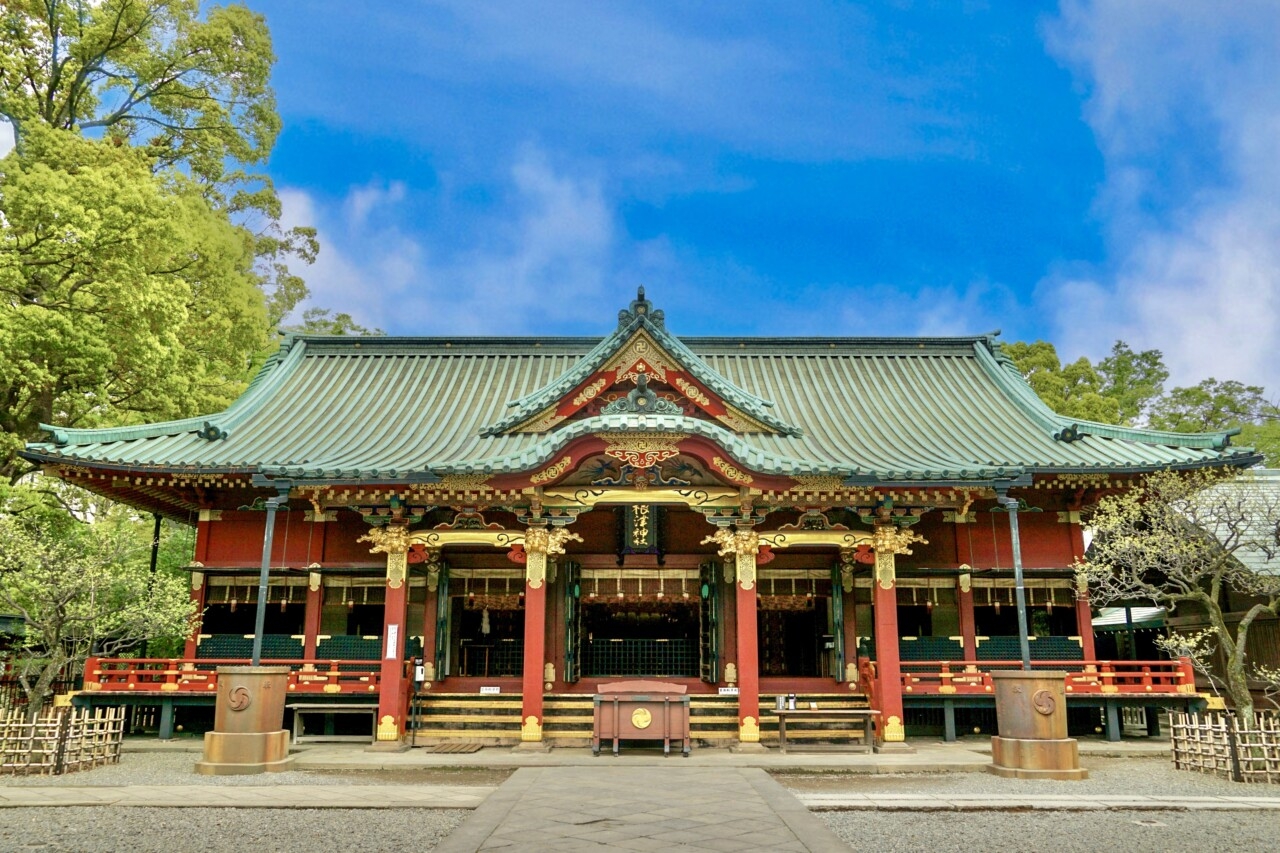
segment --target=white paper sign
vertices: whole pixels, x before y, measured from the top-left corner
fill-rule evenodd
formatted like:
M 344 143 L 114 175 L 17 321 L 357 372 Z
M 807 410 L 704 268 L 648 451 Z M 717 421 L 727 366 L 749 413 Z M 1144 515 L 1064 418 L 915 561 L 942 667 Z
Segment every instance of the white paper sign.
M 385 659 L 390 660 L 395 660 L 398 656 L 398 636 L 399 628 L 398 624 L 391 624 L 387 628 Z
M 719 695 L 726 695 L 735 696 L 739 695 L 739 687 L 720 687 L 718 690 Z
M 481 686 L 478 692 L 482 695 L 493 695 L 500 694 L 501 690 L 500 686 Z

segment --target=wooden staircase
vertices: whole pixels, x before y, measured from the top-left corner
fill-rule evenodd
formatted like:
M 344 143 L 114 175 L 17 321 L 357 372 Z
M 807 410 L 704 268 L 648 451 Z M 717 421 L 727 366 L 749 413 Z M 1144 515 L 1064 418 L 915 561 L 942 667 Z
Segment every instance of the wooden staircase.
M 411 723 L 415 746 L 465 742 L 494 746 L 520 743 L 521 699 L 517 694 L 483 695 L 472 693 L 432 693 L 419 696 Z M 592 694 L 547 694 L 544 700 L 543 738 L 553 746 L 584 747 L 591 745 L 594 707 Z M 728 746 L 738 741 L 737 697 L 699 694 L 690 696 L 690 724 L 693 743 L 699 747 Z M 788 742 L 841 743 L 861 739 L 862 724 L 851 720 L 823 722 L 795 718 L 788 723 Z M 820 709 L 868 708 L 867 696 L 853 693 L 797 694 L 797 707 L 806 708 L 815 701 Z M 761 694 L 761 743 L 777 744 L 777 718 L 771 713 L 777 694 Z

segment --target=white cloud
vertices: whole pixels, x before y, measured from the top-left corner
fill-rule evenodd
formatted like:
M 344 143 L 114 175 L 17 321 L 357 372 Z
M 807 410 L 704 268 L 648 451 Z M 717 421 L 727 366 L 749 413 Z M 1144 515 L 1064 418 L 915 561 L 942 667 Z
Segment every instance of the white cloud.
M 328 204 L 296 188 L 282 191 L 287 225 L 308 224 L 318 227 L 322 249 L 318 262 L 304 274 L 312 293 L 310 304 L 350 313 L 358 322 L 398 334 L 487 334 L 548 332 L 583 321 L 597 321 L 601 304 L 614 305 L 627 286 L 612 283 L 618 248 L 613 210 L 598 178 L 557 172 L 535 148 L 526 149 L 509 170 L 508 198 L 499 207 L 503 212 L 470 228 L 464 244 L 454 245 L 447 236 L 410 236 L 395 223 L 400 213 L 393 209 L 410 199 L 403 184 L 355 186 L 340 203 Z M 442 199 L 439 206 L 446 210 L 453 201 Z
M 1064 4 L 1061 19 L 1046 29 L 1049 48 L 1072 65 L 1091 88 L 1085 113 L 1106 160 L 1107 180 L 1098 197 L 1097 212 L 1110 224 L 1109 242 L 1114 262 L 1108 269 L 1052 275 L 1040 285 L 1039 304 L 1056 315 L 1057 340 L 1065 354 L 1083 351 L 1100 356 L 1117 337 L 1136 347 L 1162 349 L 1176 384 L 1189 384 L 1211 375 L 1266 385 L 1273 395 L 1280 391 L 1280 360 L 1274 355 L 1280 335 L 1280 86 L 1280 5 L 1269 2 L 1194 2 L 1136 3 L 1116 1 Z

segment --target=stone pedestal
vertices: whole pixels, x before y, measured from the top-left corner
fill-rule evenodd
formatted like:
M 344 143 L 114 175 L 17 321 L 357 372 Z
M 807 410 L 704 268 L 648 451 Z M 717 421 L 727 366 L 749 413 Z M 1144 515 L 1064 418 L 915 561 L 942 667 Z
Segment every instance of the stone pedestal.
M 1080 768 L 1077 741 L 1067 737 L 1065 682 L 1066 673 L 1059 671 L 995 671 L 991 673 L 995 687 L 998 733 L 992 740 L 993 763 L 986 768 L 990 773 L 1011 778 L 1078 780 L 1087 779 L 1087 770 Z
M 216 699 L 214 731 L 206 733 L 202 760 L 196 763 L 195 772 L 206 775 L 232 775 L 290 770 L 294 759 L 288 754 L 290 734 L 283 727 L 284 706 L 287 693 L 289 667 L 266 667 L 233 666 L 217 668 L 218 692 Z

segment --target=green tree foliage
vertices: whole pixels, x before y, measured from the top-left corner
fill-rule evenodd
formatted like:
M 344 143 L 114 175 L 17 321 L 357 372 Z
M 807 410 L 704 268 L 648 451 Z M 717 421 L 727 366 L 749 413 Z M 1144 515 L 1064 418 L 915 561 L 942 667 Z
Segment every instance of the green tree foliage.
M 241 5 L 202 8 L 196 0 L 0 0 L 0 117 L 14 128 L 16 147 L 0 163 L 0 475 L 14 480 L 26 470 L 14 454 L 24 442 L 40 438 L 38 422 L 90 426 L 191 415 L 224 407 L 242 388 L 250 367 L 269 349 L 272 330 L 307 293 L 303 281 L 290 270 L 292 260 L 312 261 L 317 249 L 312 229 L 281 230 L 279 200 L 269 181 L 251 171 L 266 161 L 280 127 L 268 78 L 274 59 L 265 20 Z
M 1090 520 L 1095 534 L 1086 562 L 1076 567 L 1086 575 L 1093 603 L 1101 605 L 1138 598 L 1172 609 L 1185 604 L 1202 613 L 1226 664 L 1219 676 L 1239 715 L 1252 723 L 1253 706 L 1246 649 L 1249 631 L 1256 619 L 1265 614 L 1280 615 L 1280 492 L 1262 487 L 1246 473 L 1203 470 L 1190 472 L 1158 472 L 1147 477 L 1143 487 L 1103 498 Z M 1223 606 L 1228 590 L 1252 602 L 1244 612 L 1228 617 Z
M 301 323 L 282 327 L 284 331 L 307 335 L 355 336 L 366 335 L 385 335 L 385 332 L 377 328 L 367 328 L 357 324 L 349 314 L 342 312 L 334 313 L 327 309 L 317 308 L 310 308 L 303 311 Z
M 11 489 L 0 517 L 0 610 L 22 617 L 26 631 L 13 653 L 12 665 L 35 713 L 57 680 L 76 674 L 93 650 L 106 656 L 134 650 L 149 639 L 186 637 L 192 629 L 195 608 L 182 575 L 162 565 L 154 575 L 149 571 L 150 533 L 127 508 L 85 498 L 102 515 L 87 524 L 68 513 L 52 508 L 39 495 Z
M 32 128 L 20 148 L 1 161 L 0 207 L 5 223 L 0 233 L 0 356 L 0 472 L 11 477 L 23 471 L 13 455 L 24 442 L 39 437 L 39 423 L 87 427 L 128 420 L 130 415 L 151 418 L 178 417 L 218 408 L 239 392 L 252 358 L 267 346 L 267 316 L 253 267 L 253 245 L 245 233 L 212 208 L 191 180 L 177 173 L 154 179 L 145 151 L 42 128 Z
M 1280 408 L 1266 399 L 1264 388 L 1233 381 L 1205 380 L 1194 386 L 1163 390 L 1169 375 L 1160 350 L 1133 351 L 1124 341 L 1115 341 L 1110 354 L 1095 365 L 1083 357 L 1063 366 L 1053 345 L 1043 341 L 1007 344 L 1002 347 L 1037 394 L 1052 410 L 1068 417 L 1102 423 L 1190 433 L 1241 428 L 1237 444 L 1257 448 L 1271 465 L 1280 464 Z

